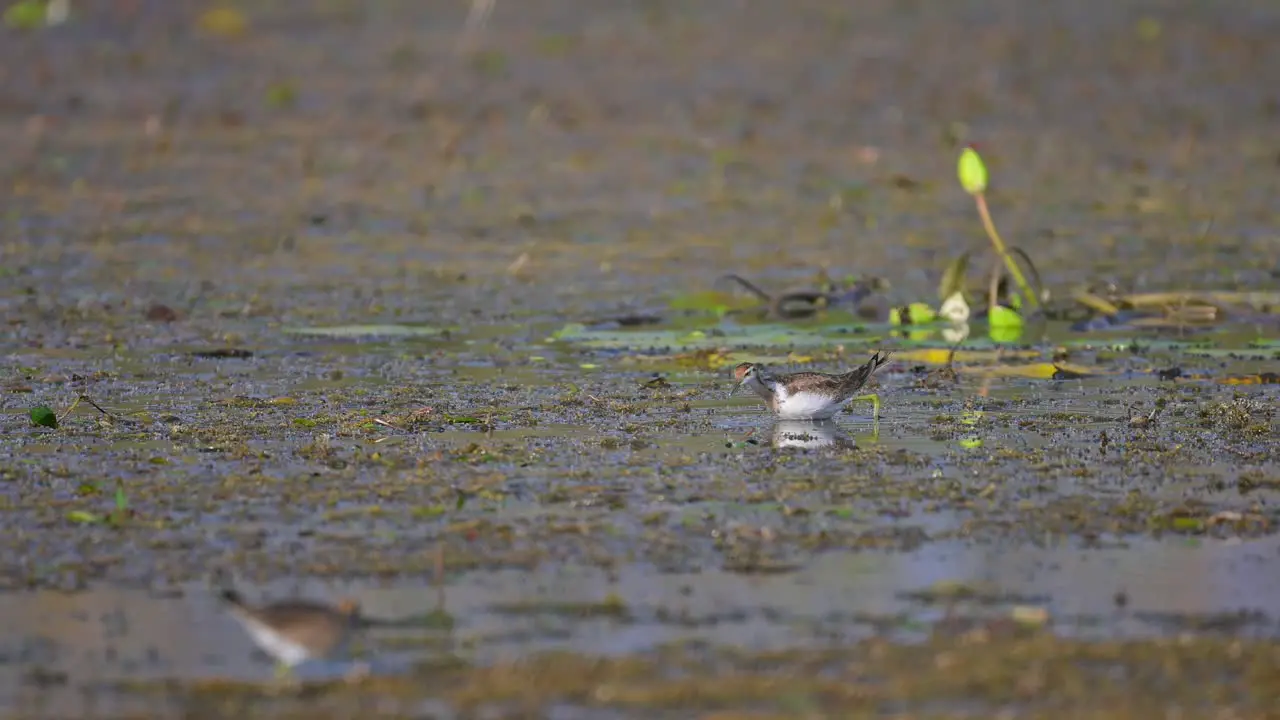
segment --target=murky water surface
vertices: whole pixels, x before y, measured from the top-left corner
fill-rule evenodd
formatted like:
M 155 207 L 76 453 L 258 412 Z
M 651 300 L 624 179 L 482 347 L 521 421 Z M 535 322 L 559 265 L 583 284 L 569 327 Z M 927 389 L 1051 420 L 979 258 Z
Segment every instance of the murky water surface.
M 1274 290 L 1280 252 L 1275 194 L 1280 10 L 1265 4 L 902 2 L 499 2 L 485 32 L 457 51 L 466 3 L 281 2 L 229 12 L 201 2 L 98 3 L 57 28 L 0 30 L 0 174 L 0 317 L 0 713 L 7 717 L 304 716 L 525 717 L 1072 717 L 1267 716 L 1280 704 L 1276 371 L 1280 361 Z M 1032 256 L 1058 300 L 1077 290 L 1256 292 L 1207 324 L 1167 322 L 1084 332 L 1061 320 L 1010 337 L 983 325 L 903 331 L 887 322 L 888 308 L 929 301 L 950 260 L 969 251 L 974 298 L 985 294 L 986 245 L 970 199 L 954 184 L 955 151 L 977 140 L 992 167 L 991 205 L 1003 233 Z M 355 598 L 371 620 L 347 654 L 306 664 L 280 678 L 217 595 L 228 581 L 252 601 Z M 860 363 L 876 348 L 895 348 L 895 360 L 877 376 L 881 411 L 860 400 L 830 423 L 777 423 L 749 393 L 731 394 L 730 367 L 745 360 L 830 372 Z M 727 271 L 775 290 L 812 284 L 816 272 L 889 281 L 861 304 L 791 321 L 766 316 L 745 294 L 709 293 Z M 37 404 L 59 413 L 58 429 L 31 426 Z

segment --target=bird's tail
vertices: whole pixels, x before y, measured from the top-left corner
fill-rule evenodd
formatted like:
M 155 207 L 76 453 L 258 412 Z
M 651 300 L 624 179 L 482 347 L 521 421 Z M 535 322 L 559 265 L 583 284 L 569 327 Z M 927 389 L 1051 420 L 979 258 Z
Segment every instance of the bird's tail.
M 855 391 L 864 385 L 879 368 L 888 363 L 892 351 L 878 349 L 869 361 L 846 374 L 845 385 Z

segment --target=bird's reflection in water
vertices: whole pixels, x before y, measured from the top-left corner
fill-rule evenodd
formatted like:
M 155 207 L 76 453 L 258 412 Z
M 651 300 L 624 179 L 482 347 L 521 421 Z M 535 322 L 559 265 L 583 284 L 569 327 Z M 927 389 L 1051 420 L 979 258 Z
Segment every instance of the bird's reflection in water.
M 780 421 L 774 425 L 773 444 L 774 448 L 791 448 L 814 449 L 830 447 L 844 449 L 856 447 L 853 439 L 839 428 L 834 421 Z

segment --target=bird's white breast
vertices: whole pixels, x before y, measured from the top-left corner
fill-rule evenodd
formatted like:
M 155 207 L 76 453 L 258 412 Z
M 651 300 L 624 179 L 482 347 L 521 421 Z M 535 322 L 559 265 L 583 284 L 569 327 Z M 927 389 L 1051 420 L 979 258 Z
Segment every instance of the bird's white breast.
M 277 660 L 289 666 L 295 666 L 305 661 L 310 657 L 310 653 L 299 643 L 294 642 L 265 624 L 252 619 L 245 618 L 242 622 L 249 635 L 260 648 Z
M 780 419 L 828 419 L 835 415 L 842 405 L 833 398 L 813 393 L 804 393 L 790 394 L 784 386 L 778 385 L 775 389 L 777 400 L 777 414 Z

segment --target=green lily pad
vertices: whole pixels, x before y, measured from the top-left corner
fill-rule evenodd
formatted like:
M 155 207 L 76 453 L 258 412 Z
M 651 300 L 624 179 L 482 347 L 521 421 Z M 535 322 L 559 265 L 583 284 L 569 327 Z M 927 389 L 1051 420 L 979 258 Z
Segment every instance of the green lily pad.
M 568 339 L 571 340 L 577 337 L 581 337 L 589 332 L 586 326 L 581 323 L 570 323 L 553 333 L 546 339 L 551 342 Z
M 1022 338 L 1022 326 L 993 326 L 989 327 L 988 333 L 990 338 L 994 343 L 1003 344 L 1018 343 Z
M 58 420 L 55 413 L 48 407 L 43 405 L 34 407 L 30 411 L 29 415 L 33 425 L 57 429 L 58 425 Z
M 903 308 L 895 308 L 890 311 L 889 322 L 893 325 L 915 325 L 928 324 L 937 320 L 937 312 L 929 305 L 922 302 L 914 302 Z
M 1023 325 L 1023 320 L 1016 310 L 1001 305 L 997 305 L 991 308 L 989 316 L 989 323 L 992 327 L 1011 328 L 1021 328 Z
M 723 314 L 729 311 L 747 308 L 759 305 L 758 300 L 728 293 L 713 291 L 703 291 L 676 296 L 670 300 L 669 305 L 673 310 L 685 310 L 704 311 L 716 314 Z
M 768 324 L 707 332 L 702 330 L 630 331 L 586 331 L 575 334 L 562 331 L 557 339 L 587 348 L 610 349 L 693 351 L 704 349 L 782 346 L 797 347 L 815 347 L 829 345 L 833 342 L 830 337 L 819 331 L 791 326 Z

